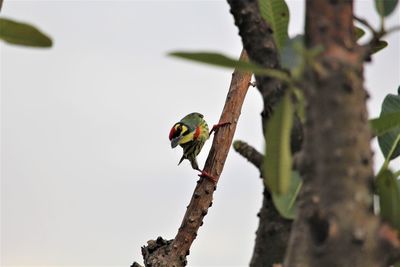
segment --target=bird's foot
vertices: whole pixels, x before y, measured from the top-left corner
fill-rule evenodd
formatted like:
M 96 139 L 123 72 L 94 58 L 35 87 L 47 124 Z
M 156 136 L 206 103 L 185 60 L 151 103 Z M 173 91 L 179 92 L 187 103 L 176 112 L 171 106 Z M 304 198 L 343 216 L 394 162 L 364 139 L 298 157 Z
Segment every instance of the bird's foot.
M 214 124 L 210 132 L 209 133 L 210 136 L 213 132 L 215 132 L 220 128 L 224 126 L 229 125 L 232 123 L 230 122 L 224 122 L 222 123 Z
M 217 177 L 213 176 L 206 172 L 201 170 L 197 170 L 200 171 L 200 174 L 198 175 L 199 177 L 206 178 L 213 182 L 215 184 L 217 183 L 218 179 Z

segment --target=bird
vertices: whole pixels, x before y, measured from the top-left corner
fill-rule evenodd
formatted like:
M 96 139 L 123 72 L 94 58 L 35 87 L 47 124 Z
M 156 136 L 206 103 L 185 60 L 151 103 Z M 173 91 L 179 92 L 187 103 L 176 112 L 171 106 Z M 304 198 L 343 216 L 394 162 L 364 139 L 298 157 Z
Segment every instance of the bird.
M 194 112 L 189 114 L 184 117 L 178 122 L 174 124 L 170 131 L 169 135 L 169 139 L 171 143 L 171 148 L 176 148 L 179 144 L 183 149 L 183 154 L 178 164 L 179 165 L 183 160 L 187 159 L 191 163 L 191 167 L 197 171 L 201 172 L 200 177 L 206 177 L 215 182 L 216 178 L 201 170 L 200 169 L 196 157 L 201 151 L 205 143 L 209 138 L 212 132 L 216 130 L 220 127 L 230 123 L 223 123 L 217 124 L 213 126 L 210 132 L 207 123 L 204 119 L 203 115 L 197 112 Z
M 183 155 L 179 161 L 178 165 L 185 159 L 189 160 L 193 169 L 199 170 L 198 164 L 196 158 L 205 143 L 209 138 L 209 129 L 207 123 L 204 119 L 204 115 L 194 112 L 187 115 L 178 122 L 174 124 L 170 131 L 169 138 L 171 142 L 171 148 L 176 148 L 179 144 L 183 149 Z

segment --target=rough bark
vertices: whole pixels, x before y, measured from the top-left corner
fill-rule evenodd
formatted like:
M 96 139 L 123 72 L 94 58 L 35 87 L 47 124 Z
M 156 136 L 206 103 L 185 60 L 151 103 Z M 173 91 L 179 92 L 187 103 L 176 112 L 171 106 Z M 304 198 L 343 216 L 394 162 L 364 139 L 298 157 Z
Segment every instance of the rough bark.
M 192 243 L 196 237 L 198 229 L 203 223 L 203 219 L 212 203 L 213 197 L 213 193 L 216 189 L 216 183 L 213 182 L 206 178 L 201 178 L 198 182 L 191 199 L 176 237 L 172 240 L 167 241 L 161 238 L 148 241 L 148 246 L 142 248 L 142 252 L 145 266 L 152 267 L 176 267 L 185 266 L 187 262 L 186 258 Z M 204 171 L 216 178 L 219 179 L 224 166 L 225 161 L 231 145 L 243 102 L 249 86 L 251 78 L 251 73 L 246 73 L 235 70 L 233 74 L 231 83 L 226 100 L 225 105 L 220 118 L 220 122 L 230 122 L 230 125 L 218 129 L 214 136 L 213 143 L 204 167 Z M 247 60 L 247 54 L 243 51 L 240 58 L 242 60 Z
M 293 226 L 284 266 L 296 267 L 321 266 L 328 267 L 332 266 L 349 267 L 387 266 L 396 245 L 388 226 L 382 225 L 379 219 L 371 212 L 372 198 L 371 186 L 373 181 L 372 156 L 370 145 L 371 134 L 368 124 L 368 116 L 366 106 L 367 94 L 363 87 L 363 55 L 356 43 L 353 31 L 353 10 L 352 1 L 328 1 L 308 0 L 306 4 L 306 41 L 309 49 L 321 44 L 325 50 L 305 71 L 304 86 L 307 103 L 305 133 L 301 171 L 304 180 L 302 192 L 300 196 L 299 211 Z M 388 229 L 388 234 L 383 236 L 384 229 Z
M 280 69 L 279 59 L 277 49 L 273 39 L 272 30 L 266 21 L 261 17 L 257 0 L 228 0 L 232 13 L 244 46 L 249 55 L 250 60 L 264 67 L 269 68 Z M 291 227 L 291 221 L 282 218 L 274 206 L 270 194 L 266 188 L 264 189 L 262 206 L 258 215 L 260 219 L 258 228 L 256 232 L 256 240 L 250 264 L 251 267 L 270 267 L 275 263 L 282 262 L 285 252 Z M 279 102 L 285 89 L 282 85 L 280 81 L 269 77 L 261 76 L 256 76 L 256 81 L 257 87 L 263 97 L 264 107 L 262 114 L 262 119 L 263 129 L 271 116 L 275 105 Z M 301 126 L 298 122 L 292 131 L 293 141 L 291 146 L 293 152 L 297 152 L 301 148 L 302 136 Z
M 252 257 L 250 263 L 250 267 L 266 267 L 273 266 L 278 263 L 282 262 L 289 238 L 292 222 L 281 217 L 273 204 L 270 192 L 264 186 L 263 197 L 263 201 L 262 206 L 258 214 L 259 218 L 259 225 L 256 234 L 256 238 Z

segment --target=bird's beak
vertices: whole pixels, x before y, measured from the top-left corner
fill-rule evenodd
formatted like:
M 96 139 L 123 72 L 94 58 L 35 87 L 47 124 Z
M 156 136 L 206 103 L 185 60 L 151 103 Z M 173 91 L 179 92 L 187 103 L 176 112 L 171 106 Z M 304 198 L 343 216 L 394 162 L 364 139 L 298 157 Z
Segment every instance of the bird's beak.
M 179 143 L 182 138 L 182 136 L 180 136 L 173 138 L 171 141 L 171 148 L 175 148 Z

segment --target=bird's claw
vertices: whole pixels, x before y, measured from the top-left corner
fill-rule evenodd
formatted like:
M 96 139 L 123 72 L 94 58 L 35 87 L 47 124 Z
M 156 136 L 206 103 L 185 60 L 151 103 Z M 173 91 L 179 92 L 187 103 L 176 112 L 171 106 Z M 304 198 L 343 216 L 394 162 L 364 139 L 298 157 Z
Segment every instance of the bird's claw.
M 220 128 L 224 126 L 229 125 L 232 123 L 230 122 L 224 122 L 222 123 L 214 124 L 210 132 L 209 133 L 210 136 L 213 132 L 215 132 Z
M 213 176 L 206 172 L 201 170 L 200 171 L 199 169 L 200 173 L 198 176 L 202 178 L 206 178 L 210 180 L 211 181 L 216 184 L 218 180 L 218 178 L 214 176 Z

